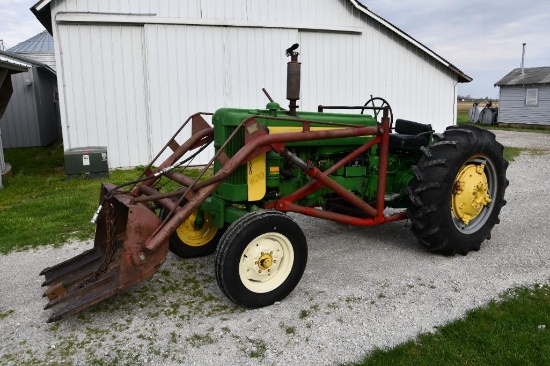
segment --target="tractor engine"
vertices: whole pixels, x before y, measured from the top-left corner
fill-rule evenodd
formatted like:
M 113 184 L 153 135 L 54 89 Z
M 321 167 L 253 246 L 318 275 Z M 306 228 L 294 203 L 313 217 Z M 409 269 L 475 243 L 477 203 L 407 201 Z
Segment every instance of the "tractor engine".
M 290 194 L 310 180 L 301 169 L 274 151 L 268 151 L 249 162 L 238 167 L 234 173 L 222 184 L 205 204 L 210 205 L 209 212 L 214 211 L 214 221 L 220 228 L 241 216 L 243 211 L 249 212 L 252 206 L 262 207 L 271 201 Z M 230 158 L 245 145 L 244 128 L 237 129 L 243 121 L 252 116 L 257 116 L 256 120 L 269 135 L 288 132 L 297 132 L 302 130 L 302 120 L 310 121 L 310 130 L 314 131 L 344 128 L 348 126 L 378 126 L 374 116 L 359 114 L 317 113 L 311 112 L 298 112 L 291 119 L 286 112 L 281 110 L 279 104 L 270 102 L 265 110 L 220 109 L 214 114 L 213 119 L 216 153 L 222 148 Z M 377 191 L 379 163 L 378 144 L 368 150 L 331 174 L 329 177 L 369 204 L 375 204 Z M 290 142 L 286 144 L 289 151 L 301 159 L 324 171 L 335 164 L 352 151 L 370 140 L 373 136 L 350 137 L 311 141 Z M 405 190 L 413 177 L 410 167 L 418 161 L 420 152 L 416 150 L 410 152 L 391 149 L 388 159 L 388 169 L 386 177 L 386 207 L 405 207 L 408 199 Z M 349 214 L 362 215 L 356 208 L 332 192 L 329 188 L 324 187 L 296 202 L 301 205 L 311 207 L 322 207 L 326 210 Z M 214 162 L 214 175 L 223 166 L 220 162 Z M 223 145 L 233 133 L 237 133 L 227 145 Z M 330 126 L 323 123 L 330 122 Z

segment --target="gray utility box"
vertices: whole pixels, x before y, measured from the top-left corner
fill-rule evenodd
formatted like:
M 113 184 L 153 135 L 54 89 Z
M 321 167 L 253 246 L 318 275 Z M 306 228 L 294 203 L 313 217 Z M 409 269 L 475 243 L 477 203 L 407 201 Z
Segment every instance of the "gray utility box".
M 82 177 L 89 178 L 100 178 L 109 176 L 107 153 L 107 148 L 100 146 L 90 146 L 86 147 L 72 148 L 65 151 L 64 155 L 65 161 L 65 169 L 68 178 L 78 178 Z

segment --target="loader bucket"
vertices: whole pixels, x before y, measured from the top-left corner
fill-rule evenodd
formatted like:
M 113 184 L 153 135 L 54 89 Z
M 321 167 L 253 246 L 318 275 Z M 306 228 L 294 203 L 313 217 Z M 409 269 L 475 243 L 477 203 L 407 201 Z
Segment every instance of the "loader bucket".
M 153 211 L 141 204 L 131 204 L 132 196 L 128 194 L 115 194 L 104 203 L 97 222 L 94 247 L 73 258 L 43 270 L 40 274 L 46 276 L 42 286 L 48 286 L 44 294 L 50 300 L 44 309 L 53 309 L 48 322 L 58 321 L 119 293 L 151 277 L 165 261 L 168 249 L 168 242 L 164 243 L 154 253 L 148 253 L 146 261 L 141 261 L 137 258 L 142 251 L 144 244 L 161 223 Z M 100 201 L 115 186 L 103 184 Z

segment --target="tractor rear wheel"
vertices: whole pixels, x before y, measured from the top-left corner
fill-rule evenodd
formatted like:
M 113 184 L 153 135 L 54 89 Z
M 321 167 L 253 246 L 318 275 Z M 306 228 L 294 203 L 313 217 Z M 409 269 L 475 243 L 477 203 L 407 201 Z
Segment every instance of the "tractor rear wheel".
M 412 167 L 415 177 L 407 190 L 411 202 L 407 211 L 412 224 L 411 228 L 413 233 L 428 250 L 448 255 L 460 254 L 465 255 L 472 250 L 479 250 L 482 242 L 491 237 L 491 229 L 500 222 L 498 217 L 502 207 L 506 204 L 504 194 L 509 182 L 506 178 L 507 161 L 503 157 L 503 146 L 496 141 L 494 134 L 489 131 L 472 126 L 451 126 L 442 134 L 435 134 L 433 144 L 423 149 L 423 154 L 418 164 Z
M 267 210 L 255 212 L 245 215 L 228 227 L 221 239 L 216 253 L 215 264 L 215 270 L 217 282 L 220 288 L 232 302 L 250 308 L 257 308 L 270 305 L 283 299 L 290 294 L 302 277 L 307 261 L 307 242 L 304 234 L 296 222 L 288 216 L 276 211 Z

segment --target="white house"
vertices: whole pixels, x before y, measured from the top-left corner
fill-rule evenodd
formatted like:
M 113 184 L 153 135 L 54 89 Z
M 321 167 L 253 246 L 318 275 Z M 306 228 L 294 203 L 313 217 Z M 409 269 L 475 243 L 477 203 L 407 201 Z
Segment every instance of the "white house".
M 267 101 L 261 90 L 264 86 L 275 100 L 285 104 L 286 59 L 284 50 L 294 43 L 299 43 L 302 65 L 302 84 L 300 106 L 302 110 L 316 110 L 318 105 L 362 105 L 372 96 L 382 97 L 389 102 L 398 117 L 432 124 L 439 132 L 456 121 L 457 82 L 470 82 L 471 78 L 430 49 L 354 0 L 186 0 L 87 1 L 67 0 L 41 0 L 30 9 L 53 35 L 55 42 L 64 147 L 108 146 L 110 168 L 146 164 L 187 116 L 198 111 L 213 111 L 221 107 L 263 108 Z M 199 162 L 204 162 L 210 157 L 206 153 Z

